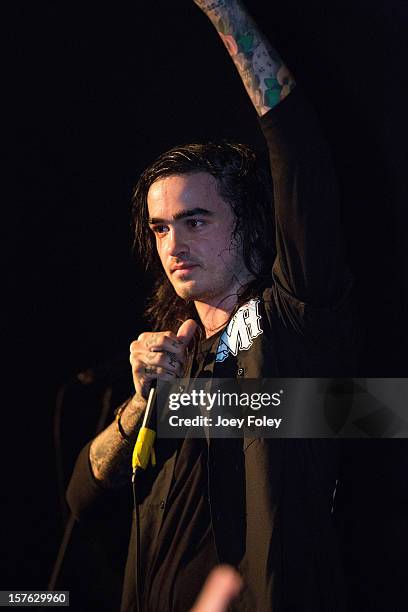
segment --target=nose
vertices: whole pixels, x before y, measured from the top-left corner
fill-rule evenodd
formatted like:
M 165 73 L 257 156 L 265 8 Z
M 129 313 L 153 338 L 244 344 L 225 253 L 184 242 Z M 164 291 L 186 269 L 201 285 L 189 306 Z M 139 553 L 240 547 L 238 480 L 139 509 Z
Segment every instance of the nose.
M 170 230 L 166 238 L 166 247 L 167 255 L 171 257 L 178 257 L 185 256 L 189 254 L 189 245 L 185 235 L 184 235 L 183 231 L 179 228 L 176 230 L 173 226 Z

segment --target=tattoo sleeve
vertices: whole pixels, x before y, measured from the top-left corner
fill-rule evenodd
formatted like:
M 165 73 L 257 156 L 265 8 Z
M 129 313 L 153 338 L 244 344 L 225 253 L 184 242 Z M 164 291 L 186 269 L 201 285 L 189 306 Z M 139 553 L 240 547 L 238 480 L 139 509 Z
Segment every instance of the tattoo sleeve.
M 133 450 L 133 446 L 124 440 L 120 435 L 116 421 L 114 421 L 102 432 L 94 439 L 90 447 L 90 453 L 89 455 L 91 467 L 95 478 L 106 488 L 117 488 L 122 486 L 130 481 L 131 471 L 131 458 Z M 121 416 L 121 424 L 125 431 L 130 436 L 136 438 L 137 426 L 146 406 L 145 400 L 139 396 L 135 395 L 128 403 Z
M 237 0 L 195 0 L 195 2 L 207 16 L 213 24 L 227 49 L 238 71 L 251 100 L 259 116 L 263 115 L 285 98 L 295 86 L 295 82 L 290 72 L 277 52 L 271 45 L 247 12 L 242 3 Z

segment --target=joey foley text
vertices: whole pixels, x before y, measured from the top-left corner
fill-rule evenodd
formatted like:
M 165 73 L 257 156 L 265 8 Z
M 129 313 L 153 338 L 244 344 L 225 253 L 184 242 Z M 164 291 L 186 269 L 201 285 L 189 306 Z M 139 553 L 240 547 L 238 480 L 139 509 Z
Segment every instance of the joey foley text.
M 281 395 L 283 391 L 271 394 L 267 393 L 232 393 L 218 391 L 213 393 L 194 389 L 187 393 L 170 393 L 168 400 L 169 410 L 176 411 L 183 407 L 199 407 L 204 410 L 210 411 L 214 408 L 249 408 L 255 411 L 265 407 L 276 407 L 281 405 Z M 208 416 L 198 415 L 191 418 L 180 417 L 176 415 L 169 416 L 169 425 L 175 427 L 183 426 L 226 427 L 236 427 L 240 429 L 245 425 L 266 426 L 278 429 L 282 421 L 282 418 L 269 418 L 265 416 L 261 417 L 249 414 L 244 418 L 227 418 L 223 415 L 218 415 L 216 419 Z

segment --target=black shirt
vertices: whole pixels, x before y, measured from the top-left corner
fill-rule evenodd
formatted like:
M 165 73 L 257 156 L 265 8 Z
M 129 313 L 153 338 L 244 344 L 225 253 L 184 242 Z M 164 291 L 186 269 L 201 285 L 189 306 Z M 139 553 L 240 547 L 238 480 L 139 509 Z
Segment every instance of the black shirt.
M 187 437 L 178 443 L 172 483 L 166 505 L 168 509 L 160 531 L 155 549 L 155 555 L 145 581 L 148 588 L 143 597 L 143 610 L 163 610 L 175 612 L 185 612 L 192 607 L 202 587 L 205 578 L 220 561 L 216 548 L 213 531 L 209 504 L 208 483 L 208 439 L 195 439 Z M 205 365 L 213 361 L 217 343 L 214 336 L 199 343 L 196 349 L 191 370 L 191 378 L 205 377 Z

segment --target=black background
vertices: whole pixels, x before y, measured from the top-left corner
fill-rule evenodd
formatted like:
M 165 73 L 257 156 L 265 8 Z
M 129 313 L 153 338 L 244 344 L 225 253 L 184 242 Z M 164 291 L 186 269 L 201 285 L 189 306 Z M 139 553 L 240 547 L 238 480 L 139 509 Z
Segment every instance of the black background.
M 129 343 L 141 332 L 143 304 L 149 284 L 131 255 L 130 214 L 131 191 L 142 169 L 166 148 L 182 142 L 228 137 L 264 148 L 256 116 L 229 59 L 215 32 L 191 1 L 159 2 L 116 5 L 53 3 L 20 4 L 3 20 L 9 42 L 5 56 L 8 81 L 3 93 L 10 105 L 3 116 L 12 141 L 8 148 L 13 162 L 10 193 L 4 190 L 4 212 L 12 214 L 4 223 L 4 300 L 12 298 L 1 319 L 6 338 L 4 384 L 10 393 L 4 393 L 2 519 L 4 548 L 1 589 L 45 588 L 62 533 L 52 435 L 56 391 L 83 369 L 126 357 Z M 408 283 L 405 95 L 407 11 L 401 3 L 359 0 L 338 2 L 277 2 L 272 11 L 269 1 L 248 2 L 251 11 L 271 38 L 318 109 L 332 148 L 343 197 L 343 216 L 350 265 L 356 276 L 357 295 L 367 339 L 360 375 L 387 377 L 406 376 L 407 308 Z M 90 426 L 85 391 L 71 392 L 70 417 L 75 424 L 65 442 L 74 450 L 87 438 Z

